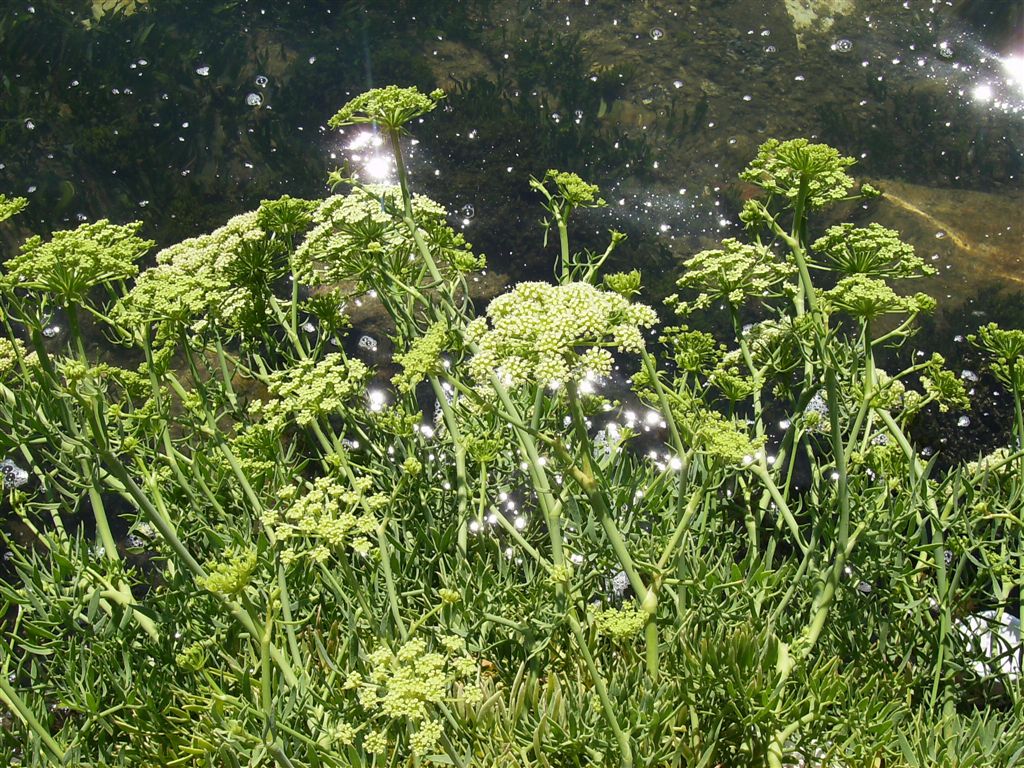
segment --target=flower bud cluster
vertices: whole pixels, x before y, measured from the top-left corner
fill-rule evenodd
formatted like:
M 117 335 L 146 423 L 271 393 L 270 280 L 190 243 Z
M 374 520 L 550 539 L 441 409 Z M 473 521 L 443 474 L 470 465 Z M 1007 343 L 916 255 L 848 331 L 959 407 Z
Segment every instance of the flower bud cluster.
M 912 296 L 900 296 L 882 280 L 859 273 L 845 277 L 838 282 L 836 286 L 822 295 L 826 308 L 843 310 L 852 316 L 864 320 L 871 320 L 887 314 L 914 314 L 931 311 L 935 306 L 935 300 L 921 292 Z
M 324 562 L 330 555 L 348 548 L 365 555 L 372 551 L 371 537 L 376 530 L 377 520 L 373 512 L 387 504 L 387 497 L 379 494 L 366 495 L 370 488 L 370 481 L 365 478 L 358 480 L 356 489 L 344 486 L 331 476 L 317 478 L 307 492 L 299 496 L 299 486 L 288 486 L 279 492 L 282 507 L 266 510 L 262 520 L 283 547 L 282 560 L 288 565 L 301 554 L 316 562 Z
M 616 640 L 625 640 L 635 636 L 642 632 L 647 622 L 648 617 L 646 613 L 633 607 L 624 607 L 622 608 L 609 608 L 594 612 L 593 617 L 598 632 Z
M 395 186 L 367 185 L 354 188 L 349 194 L 332 196 L 323 201 L 312 216 L 313 226 L 295 252 L 294 267 L 301 280 L 317 284 L 336 284 L 357 279 L 362 284 L 385 284 L 393 277 L 419 269 L 420 263 L 416 257 L 417 245 L 404 216 L 405 212 L 400 188 Z M 446 224 L 448 212 L 444 207 L 425 196 L 414 194 L 411 198 L 414 219 L 421 235 L 438 261 L 463 273 L 484 267 L 484 258 L 472 253 L 470 244 Z
M 935 274 L 936 270 L 915 254 L 914 247 L 901 239 L 898 232 L 873 222 L 865 228 L 857 228 L 848 222 L 828 228 L 824 235 L 812 244 L 813 250 L 826 256 L 838 272 L 849 274 L 864 274 L 880 277 L 909 278 Z
M 414 754 L 422 757 L 436 750 L 443 732 L 440 721 L 431 717 L 433 708 L 444 703 L 457 688 L 461 689 L 462 697 L 479 703 L 480 694 L 477 686 L 462 685 L 479 672 L 477 662 L 467 654 L 463 638 L 453 635 L 440 638 L 442 651 L 431 651 L 423 638 L 411 638 L 394 652 L 386 647 L 380 647 L 367 656 L 369 671 L 365 678 L 357 673 L 350 673 L 344 684 L 345 690 L 355 690 L 360 704 L 367 712 L 366 720 L 376 726 L 363 737 L 363 747 L 367 752 L 379 754 L 388 749 L 388 727 L 406 719 L 415 725 L 409 744 Z
M 4 194 L 0 193 L 0 222 L 20 213 L 27 206 L 28 202 L 26 198 L 22 197 L 9 198 Z
M 401 393 L 411 392 L 422 381 L 439 370 L 441 355 L 448 346 L 449 336 L 446 325 L 440 321 L 431 325 L 423 335 L 414 340 L 407 352 L 394 355 L 394 362 L 402 366 L 404 370 L 393 377 L 392 382 Z
M 21 340 L 15 339 L 13 343 L 7 337 L 0 337 L 0 382 L 10 373 L 18 369 L 19 360 L 23 360 L 31 364 L 35 359 L 35 353 L 28 354 Z
M 270 374 L 268 388 L 273 398 L 265 402 L 255 401 L 249 407 L 254 416 L 262 414 L 269 427 L 282 427 L 287 420 L 292 419 L 301 426 L 309 425 L 321 417 L 337 412 L 349 401 L 363 394 L 369 370 L 361 361 L 348 358 L 340 353 L 330 353 L 318 362 L 307 358 L 290 369 Z
M 268 235 L 259 227 L 257 212 L 250 212 L 235 217 L 211 233 L 185 240 L 158 252 L 156 266 L 143 272 L 132 289 L 117 307 L 115 318 L 128 327 L 158 322 L 164 326 L 162 333 L 166 335 L 181 325 L 200 333 L 211 319 L 228 330 L 240 330 L 244 318 L 251 317 L 262 304 L 251 288 L 232 279 L 246 255 L 258 249 Z
M 778 195 L 794 203 L 801 194 L 806 195 L 806 203 L 812 208 L 819 208 L 827 204 L 844 198 L 855 182 L 845 171 L 856 162 L 854 158 L 842 156 L 837 150 L 825 144 L 812 144 L 805 139 L 782 141 L 771 139 L 761 145 L 755 158 L 739 177 L 759 186 L 771 195 Z
M 205 566 L 207 572 L 205 576 L 196 579 L 198 586 L 209 591 L 226 597 L 230 597 L 242 592 L 249 583 L 258 563 L 257 551 L 247 548 L 233 548 L 228 549 L 216 560 L 207 562 Z
M 426 95 L 414 87 L 400 87 L 393 84 L 383 88 L 372 89 L 363 93 L 346 103 L 328 122 L 329 127 L 336 128 L 354 124 L 376 123 L 386 129 L 397 130 L 407 123 L 432 111 L 445 95 L 439 88 Z
M 138 275 L 136 261 L 155 244 L 136 236 L 142 222 L 116 225 L 103 218 L 95 222 L 82 224 L 77 229 L 54 232 L 49 242 L 38 236 L 31 237 L 21 246 L 19 254 L 9 259 L 5 264 L 6 278 L 12 285 L 48 292 L 63 303 L 82 302 L 92 288 L 107 282 L 125 281 Z
M 669 303 L 677 303 L 677 312 L 684 314 L 709 307 L 713 302 L 723 300 L 737 309 L 747 298 L 764 296 L 796 271 L 793 266 L 780 260 L 770 249 L 757 244 L 745 244 L 733 238 L 722 240 L 721 248 L 702 251 L 687 260 L 684 264 L 685 270 L 676 283 L 679 288 L 698 292 L 696 299 L 682 303 L 677 296 L 672 296 Z

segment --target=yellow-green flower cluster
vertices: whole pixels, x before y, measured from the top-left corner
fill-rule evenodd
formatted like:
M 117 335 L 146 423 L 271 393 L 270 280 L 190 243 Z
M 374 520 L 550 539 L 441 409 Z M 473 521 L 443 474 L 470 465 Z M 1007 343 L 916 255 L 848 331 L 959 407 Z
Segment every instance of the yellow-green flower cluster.
M 625 352 L 638 353 L 644 349 L 643 329 L 652 327 L 658 321 L 654 310 L 643 304 L 629 302 L 619 294 L 603 291 L 587 283 L 576 282 L 557 286 L 539 282 L 524 282 L 491 302 L 485 316 L 472 321 L 466 332 L 467 340 L 479 346 L 470 363 L 470 372 L 478 382 L 486 385 L 492 373 L 512 385 L 529 382 L 556 383 L 582 379 L 588 375 L 608 376 L 613 368 L 613 357 L 606 347 L 613 347 Z
M 701 251 L 683 263 L 685 271 L 676 283 L 679 288 L 698 292 L 698 296 L 693 301 L 680 301 L 677 296 L 671 298 L 670 303 L 678 302 L 677 310 L 681 315 L 709 307 L 715 301 L 723 300 L 735 307 L 739 307 L 747 298 L 765 296 L 795 271 L 793 266 L 780 260 L 772 251 L 761 245 L 742 243 L 735 239 L 729 238 L 721 242 L 721 248 Z
M 370 677 L 384 690 L 378 693 L 378 708 L 383 715 L 393 718 L 408 717 L 417 721 L 427 716 L 427 705 L 441 703 L 447 694 L 448 680 L 445 670 L 447 660 L 444 654 L 428 651 L 425 640 L 417 638 L 407 642 L 392 656 L 385 661 L 382 656 L 378 656 Z
M 1020 461 L 1008 461 L 1014 452 L 1009 447 L 1001 447 L 975 461 L 970 462 L 965 465 L 965 472 L 970 478 L 983 474 L 993 473 L 999 476 L 1015 476 L 1017 471 Z
M 322 202 L 312 216 L 314 225 L 296 251 L 294 259 L 296 271 L 304 282 L 334 284 L 347 280 L 360 279 L 379 273 L 384 266 L 399 271 L 409 269 L 416 244 L 403 219 L 403 206 L 400 188 L 378 185 L 354 188 L 349 194 L 332 196 Z M 420 227 L 438 231 L 447 228 L 444 222 L 447 212 L 444 207 L 421 195 L 412 195 L 413 216 Z
M 422 381 L 439 370 L 441 355 L 448 346 L 449 337 L 447 326 L 441 322 L 436 322 L 430 326 L 422 336 L 414 340 L 407 352 L 394 355 L 394 363 L 402 366 L 404 370 L 393 377 L 392 382 L 401 393 L 411 392 Z
M 698 414 L 698 418 L 694 426 L 695 441 L 698 448 L 702 453 L 731 465 L 741 465 L 748 462 L 764 446 L 765 438 L 752 438 L 739 422 L 724 417 L 714 411 L 703 411 Z
M 933 298 L 921 293 L 910 296 L 899 296 L 884 281 L 861 274 L 854 274 L 840 280 L 834 288 L 824 293 L 823 297 L 828 307 L 845 311 L 855 317 L 867 320 L 871 320 L 886 314 L 906 313 L 911 314 L 930 311 L 936 306 Z
M 239 328 L 242 318 L 251 317 L 259 302 L 250 289 L 232 279 L 246 255 L 257 251 L 266 240 L 267 235 L 258 225 L 256 211 L 234 217 L 211 233 L 185 240 L 158 252 L 156 266 L 143 272 L 132 290 L 119 305 L 116 317 L 131 327 L 156 322 L 164 324 L 166 331 L 182 326 L 197 332 L 204 328 L 209 320 L 214 320 L 223 327 L 234 330 Z
M 605 205 L 605 201 L 599 196 L 599 190 L 598 186 L 585 181 L 575 173 L 558 171 L 550 168 L 544 175 L 544 182 L 553 181 L 557 190 L 557 194 L 563 198 L 568 205 L 574 208 L 581 207 L 600 207 Z
M 83 224 L 76 229 L 54 232 L 49 242 L 38 236 L 31 237 L 21 247 L 19 253 L 4 264 L 10 284 L 49 293 L 65 303 L 81 303 L 92 288 L 101 284 L 128 280 L 138 273 L 136 262 L 155 243 L 136 237 L 142 222 L 116 225 L 104 220 Z
M 364 555 L 371 551 L 371 538 L 376 530 L 377 520 L 373 513 L 387 503 L 387 497 L 379 494 L 366 495 L 370 488 L 370 481 L 365 478 L 358 479 L 356 488 L 343 485 L 333 477 L 325 476 L 316 479 L 304 494 L 298 485 L 288 486 L 280 491 L 281 506 L 266 511 L 262 520 L 282 547 L 282 560 L 288 565 L 302 554 L 315 562 L 323 563 L 333 553 L 340 552 L 347 547 Z
M 880 368 L 876 373 L 876 382 L 871 394 L 870 404 L 873 408 L 894 410 L 906 407 L 908 390 L 900 379 L 894 378 Z M 918 393 L 912 393 L 911 401 L 917 410 L 921 404 L 912 396 Z
M 771 195 L 783 196 L 791 203 L 795 203 L 801 194 L 805 195 L 806 204 L 812 208 L 818 208 L 845 197 L 855 182 L 845 171 L 856 162 L 853 158 L 840 155 L 838 151 L 826 144 L 812 144 L 805 139 L 782 141 L 771 139 L 761 145 L 756 157 L 740 175 L 741 178 L 762 188 Z
M 921 376 L 921 382 L 926 394 L 937 403 L 940 412 L 946 413 L 951 409 L 958 410 L 968 410 L 971 404 L 963 381 L 951 371 L 944 367 L 944 359 L 940 355 L 934 353 L 925 371 Z
M 440 720 L 426 720 L 420 723 L 415 733 L 410 737 L 410 745 L 414 754 L 422 758 L 436 750 L 443 732 L 442 724 Z
M 364 750 L 371 754 L 382 754 L 386 753 L 388 746 L 388 739 L 385 732 L 379 730 L 369 732 L 364 736 L 363 745 Z
M 445 653 L 430 650 L 425 640 L 417 638 L 406 641 L 395 653 L 383 646 L 369 654 L 367 661 L 370 669 L 366 681 L 359 675 L 350 675 L 345 685 L 346 690 L 356 689 L 359 702 L 367 711 L 369 721 L 375 721 L 379 726 L 364 736 L 363 747 L 367 752 L 380 754 L 388 748 L 387 731 L 390 725 L 407 719 L 415 726 L 409 744 L 413 753 L 421 757 L 436 751 L 442 732 L 440 721 L 433 719 L 431 710 L 445 701 L 452 686 L 478 673 L 477 663 L 465 653 L 465 644 L 461 637 L 449 636 L 440 641 Z
M 346 103 L 327 123 L 332 128 L 338 128 L 349 125 L 364 123 L 376 123 L 388 129 L 396 130 L 408 122 L 432 111 L 445 95 L 442 90 L 437 89 L 428 94 L 424 94 L 415 87 L 402 87 L 390 85 L 383 88 L 372 89 L 363 93 Z
M 1021 389 L 1024 385 L 1024 330 L 1014 329 L 1002 329 L 995 323 L 990 323 L 979 328 L 978 333 L 968 336 L 970 342 L 986 352 L 989 357 L 989 367 L 999 380 L 1009 386 Z
M 347 747 L 354 744 L 357 734 L 356 728 L 347 722 L 338 720 L 330 723 L 324 728 L 319 742 L 325 746 L 330 746 L 334 745 Z
M 758 384 L 752 377 L 741 374 L 739 366 L 722 364 L 709 374 L 708 383 L 719 389 L 727 400 L 734 403 L 744 401 L 759 389 Z
M 309 425 L 319 418 L 340 411 L 345 403 L 363 394 L 369 370 L 361 361 L 348 358 L 340 353 L 331 353 L 319 361 L 308 359 L 301 361 L 292 368 L 270 374 L 268 388 L 272 398 L 266 402 L 254 401 L 250 407 L 252 415 L 263 415 L 269 428 L 281 428 L 289 418 L 302 426 Z
M 625 607 L 621 608 L 610 608 L 594 612 L 594 621 L 598 632 L 617 640 L 625 640 L 635 636 L 642 632 L 647 621 L 647 614 L 633 607 Z
M 659 341 L 668 345 L 672 353 L 673 359 L 680 370 L 690 373 L 701 373 L 716 365 L 721 358 L 725 348 L 716 341 L 712 335 L 701 331 L 692 330 L 685 325 L 666 328 Z
M 27 206 L 28 202 L 26 198 L 20 197 L 9 198 L 4 194 L 0 194 L 0 222 L 4 221 L 19 213 Z
M 256 224 L 267 233 L 283 237 L 292 237 L 305 231 L 312 221 L 312 213 L 318 206 L 317 202 L 292 197 L 285 195 L 278 199 L 261 201 L 260 206 L 256 213 Z
M 24 360 L 31 363 L 35 358 L 35 352 L 29 357 L 27 352 L 22 342 L 16 338 L 13 343 L 5 336 L 0 338 L 0 381 L 4 380 L 11 373 L 17 371 L 19 364 L 19 360 Z
M 257 554 L 254 550 L 246 548 L 229 548 L 217 559 L 206 563 L 205 568 L 207 572 L 205 576 L 197 578 L 197 585 L 211 592 L 228 597 L 233 596 L 243 591 L 248 584 L 257 566 L 258 561 Z
M 607 289 L 619 294 L 628 299 L 632 298 L 640 292 L 642 276 L 640 270 L 631 270 L 630 272 L 616 273 L 605 275 L 603 279 L 603 283 Z
M 847 222 L 830 228 L 812 246 L 813 250 L 826 256 L 838 272 L 849 274 L 863 274 L 880 277 L 908 278 L 935 274 L 936 270 L 916 255 L 913 246 L 901 240 L 898 232 L 874 223 L 865 228 L 857 228 Z

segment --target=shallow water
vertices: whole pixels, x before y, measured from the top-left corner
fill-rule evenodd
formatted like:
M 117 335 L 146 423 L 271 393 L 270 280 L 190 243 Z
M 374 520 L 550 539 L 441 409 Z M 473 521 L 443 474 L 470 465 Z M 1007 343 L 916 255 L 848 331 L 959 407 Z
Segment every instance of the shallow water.
M 831 143 L 861 160 L 856 170 L 890 193 L 867 210 L 841 210 L 836 215 L 881 221 L 902 230 L 942 272 L 928 287 L 948 313 L 1009 311 L 1015 300 L 1004 295 L 996 308 L 988 284 L 1016 293 L 1022 281 L 1024 134 L 1024 13 L 1019 2 L 852 0 L 485 2 L 276 2 L 159 0 L 95 3 L 114 10 L 96 21 L 86 0 L 15 1 L 0 9 L 0 192 L 28 195 L 33 205 L 21 225 L 43 230 L 101 217 L 145 220 L 151 235 L 163 243 L 206 229 L 272 195 L 323 195 L 326 171 L 347 159 L 364 177 L 387 180 L 394 171 L 375 137 L 364 130 L 332 133 L 323 125 L 339 104 L 364 88 L 394 82 L 446 89 L 451 94 L 444 111 L 431 116 L 409 147 L 414 185 L 444 203 L 504 280 L 549 273 L 527 178 L 551 166 L 579 171 L 600 183 L 611 207 L 578 219 L 577 244 L 602 248 L 606 230 L 615 226 L 631 235 L 618 259 L 645 267 L 653 290 L 664 293 L 672 265 L 697 248 L 737 232 L 738 172 L 765 138 L 807 136 Z

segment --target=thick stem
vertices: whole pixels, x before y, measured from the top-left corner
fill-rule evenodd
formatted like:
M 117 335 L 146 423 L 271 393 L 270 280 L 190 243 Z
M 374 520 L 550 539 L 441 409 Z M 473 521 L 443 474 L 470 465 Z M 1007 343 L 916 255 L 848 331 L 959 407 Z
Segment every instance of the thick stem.
M 571 629 L 602 705 L 603 713 L 614 735 L 620 751 L 620 764 L 622 768 L 633 768 L 633 756 L 629 737 L 620 726 L 603 678 L 588 647 L 582 627 L 575 615 L 575 611 L 569 611 L 568 620 Z
M 9 705 L 12 710 L 40 740 L 43 745 L 57 761 L 59 765 L 63 764 L 65 755 L 63 750 L 57 743 L 48 730 L 38 719 L 16 690 L 10 685 L 6 670 L 0 670 L 0 695 Z
M 457 513 L 459 521 L 459 544 L 461 551 L 465 556 L 467 545 L 465 532 L 468 525 L 467 509 L 469 493 L 466 469 L 466 454 L 459 427 L 453 411 L 448 402 L 446 393 L 435 375 L 429 379 L 442 413 L 442 417 L 451 438 L 455 460 L 457 501 Z

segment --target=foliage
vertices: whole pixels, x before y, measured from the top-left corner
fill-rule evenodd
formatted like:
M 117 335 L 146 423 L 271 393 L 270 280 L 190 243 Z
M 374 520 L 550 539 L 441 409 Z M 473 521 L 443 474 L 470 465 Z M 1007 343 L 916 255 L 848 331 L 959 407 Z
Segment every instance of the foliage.
M 685 326 L 657 328 L 658 314 L 641 300 L 641 273 L 604 274 L 601 267 L 622 236 L 615 232 L 605 253 L 574 252 L 568 234 L 573 208 L 600 205 L 599 190 L 575 174 L 552 172 L 532 181 L 560 247 L 554 282 L 520 282 L 476 315 L 466 278 L 484 262 L 450 226 L 445 208 L 412 192 L 396 141 L 397 188 L 358 185 L 320 202 L 283 198 L 160 252 L 140 273 L 137 225 L 92 224 L 30 241 L 4 264 L 0 288 L 0 447 L 4 455 L 4 626 L 0 644 L 0 701 L 12 714 L 0 730 L 0 751 L 10 765 L 547 766 L 1010 766 L 1024 753 L 1019 617 L 1024 569 L 1021 331 L 986 325 L 973 339 L 1016 404 L 1007 447 L 945 473 L 914 446 L 907 429 L 925 409 L 965 410 L 969 393 L 939 356 L 918 355 L 905 370 L 883 371 L 875 360 L 885 348 L 906 346 L 932 300 L 900 290 L 925 267 L 891 229 L 837 225 L 810 245 L 808 214 L 853 192 L 852 161 L 832 148 L 799 141 L 765 143 L 743 177 L 765 192 L 744 207 L 750 242 L 728 241 L 684 260 L 677 309 L 725 314 L 734 331 L 727 340 Z M 428 113 L 439 97 L 391 87 L 351 101 L 336 121 L 376 120 L 395 133 Z M 378 302 L 388 318 L 393 355 L 365 355 L 349 341 L 348 302 Z M 67 335 L 43 334 L 54 311 L 68 313 Z

